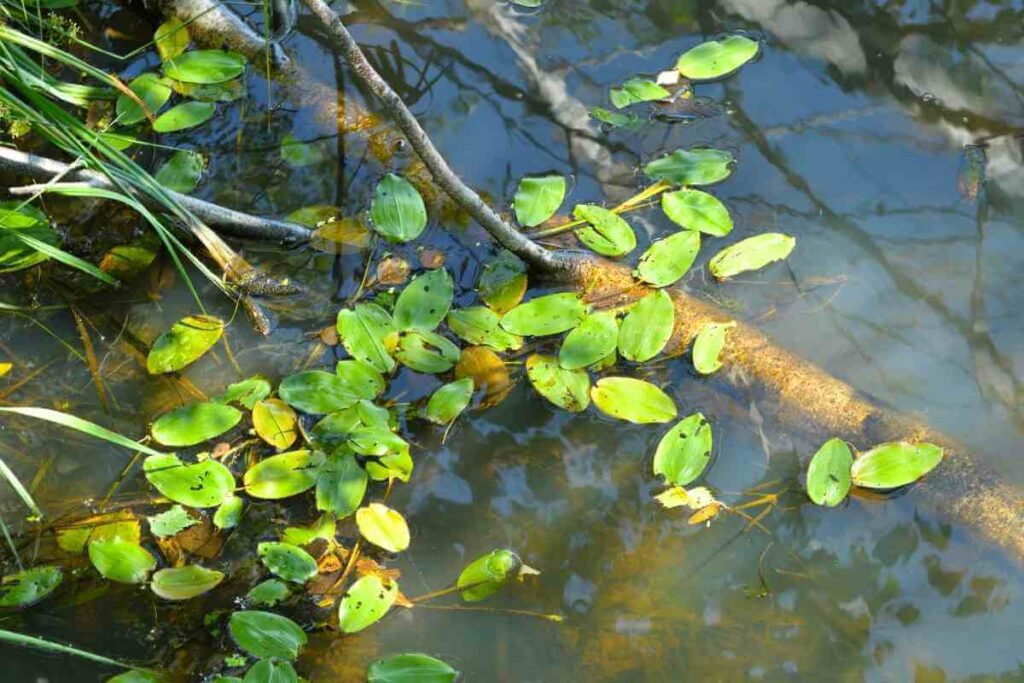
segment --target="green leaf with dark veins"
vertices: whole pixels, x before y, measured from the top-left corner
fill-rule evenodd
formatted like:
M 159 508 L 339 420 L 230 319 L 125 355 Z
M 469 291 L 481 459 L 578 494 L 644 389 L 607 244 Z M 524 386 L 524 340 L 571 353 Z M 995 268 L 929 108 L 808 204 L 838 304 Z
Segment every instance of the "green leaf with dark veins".
M 398 345 L 395 351 L 395 358 L 410 369 L 423 373 L 434 374 L 449 371 L 458 361 L 461 353 L 459 347 L 443 336 L 432 332 L 423 332 L 411 331 L 400 334 Z
M 176 455 L 170 454 L 148 456 L 142 465 L 147 480 L 164 496 L 173 501 L 189 507 L 201 508 L 214 507 L 221 504 L 231 496 L 235 486 L 234 476 L 222 463 L 209 459 L 189 464 L 183 463 Z
M 310 414 L 326 414 L 355 405 L 362 396 L 355 393 L 346 380 L 338 375 L 323 371 L 313 370 L 298 373 L 283 379 L 277 391 L 281 399 L 294 408 Z
M 397 329 L 390 314 L 378 305 L 371 303 L 356 304 L 355 309 L 342 309 L 337 315 L 337 331 L 346 351 L 354 358 L 364 361 L 382 373 L 392 371 L 395 366 L 395 360 L 390 356 L 387 340 L 393 335 L 397 334 Z
M 328 512 L 339 518 L 343 518 L 354 513 L 359 508 L 366 493 L 368 478 L 366 471 L 360 466 L 354 454 L 346 448 L 340 448 L 328 457 L 321 471 L 316 484 L 316 506 L 318 510 Z
M 468 377 L 451 382 L 440 387 L 432 394 L 424 411 L 424 418 L 436 424 L 447 425 L 460 415 L 470 403 L 474 388 L 473 379 Z
M 422 197 L 413 185 L 399 175 L 387 174 L 378 184 L 375 190 L 370 211 L 374 230 L 391 242 L 402 243 L 413 240 L 420 236 L 427 224 L 427 212 Z

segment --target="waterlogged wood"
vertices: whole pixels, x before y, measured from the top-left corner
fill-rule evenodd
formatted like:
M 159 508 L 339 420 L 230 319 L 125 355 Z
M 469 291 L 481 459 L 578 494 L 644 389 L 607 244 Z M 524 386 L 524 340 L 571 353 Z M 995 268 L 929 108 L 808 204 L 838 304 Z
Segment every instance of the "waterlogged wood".
M 361 631 L 379 621 L 389 610 L 396 600 L 398 593 L 398 581 L 391 581 L 387 584 L 377 575 L 367 575 L 359 579 L 351 585 L 339 604 L 339 627 L 342 632 L 349 634 Z
M 296 583 L 304 583 L 316 575 L 318 571 L 316 560 L 307 552 L 298 546 L 287 543 L 277 542 L 262 542 L 257 545 L 257 554 L 261 561 L 268 570 L 277 577 L 285 581 Z
M 730 75 L 755 57 L 758 52 L 758 43 L 744 36 L 734 35 L 720 41 L 708 41 L 689 50 L 680 57 L 677 63 L 677 68 L 681 75 L 693 81 L 714 80 Z
M 650 162 L 644 167 L 645 174 L 653 180 L 663 180 L 684 186 L 713 184 L 724 180 L 731 174 L 734 158 L 730 152 L 706 148 L 693 148 L 688 150 L 680 149 L 670 154 Z
M 733 230 L 733 222 L 727 208 L 722 202 L 712 195 L 702 191 L 688 188 L 663 194 L 661 200 L 662 209 L 668 218 L 683 228 L 697 231 L 714 236 L 726 236 Z
M 359 508 L 365 495 L 368 483 L 368 474 L 358 463 L 353 453 L 346 448 L 340 448 L 328 457 L 317 480 L 315 497 L 317 509 L 334 515 L 340 519 L 352 514 Z
M 63 570 L 58 566 L 51 565 L 29 568 L 4 576 L 0 588 L 0 608 L 24 608 L 35 604 L 47 598 L 61 584 L 63 577 Z
M 457 418 L 466 408 L 470 403 L 474 389 L 473 381 L 470 377 L 453 381 L 440 387 L 431 395 L 424 412 L 425 418 L 436 424 L 447 425 Z
M 653 242 L 640 258 L 634 273 L 637 278 L 655 287 L 666 287 L 675 283 L 687 272 L 694 262 L 699 251 L 701 241 L 700 232 L 687 230 L 678 232 L 665 238 Z
M 644 424 L 668 422 L 676 417 L 677 413 L 675 403 L 660 388 L 646 381 L 627 377 L 604 377 L 597 382 L 591 390 L 591 398 L 600 411 L 608 416 L 638 424 Z
M 401 333 L 395 352 L 395 358 L 404 365 L 417 372 L 432 374 L 447 372 L 458 362 L 461 353 L 459 347 L 445 337 L 432 332 L 412 332 Z
M 438 268 L 416 276 L 402 291 L 395 304 L 393 319 L 398 329 L 402 331 L 414 330 L 424 332 L 434 331 L 450 310 L 453 298 L 454 284 L 450 275 L 446 269 Z
M 364 303 L 355 305 L 354 309 L 343 309 L 338 313 L 336 326 L 339 336 L 346 351 L 354 358 L 364 361 L 381 372 L 389 372 L 395 368 L 395 360 L 390 356 L 387 340 L 398 333 L 390 314 L 376 304 Z
M 507 250 L 502 250 L 495 259 L 486 264 L 481 272 L 477 285 L 477 293 L 481 300 L 490 308 L 500 315 L 506 313 L 520 303 L 527 289 L 526 265 L 522 260 Z
M 581 412 L 590 404 L 590 378 L 585 370 L 567 370 L 562 368 L 555 357 L 535 354 L 526 359 L 526 368 L 528 377 L 535 390 L 551 403 L 570 412 Z
M 153 116 L 167 103 L 172 93 L 171 85 L 155 73 L 143 73 L 128 83 L 128 88 L 145 104 L 145 109 L 135 100 L 124 94 L 119 95 L 116 104 L 117 124 L 125 126 L 131 126 L 144 120 L 148 115 Z
M 586 221 L 587 225 L 575 229 L 575 234 L 580 241 L 598 254 L 610 257 L 621 257 L 633 251 L 637 245 L 634 231 L 622 217 L 603 207 L 595 205 L 577 205 L 574 210 L 574 214 L 577 219 Z
M 344 379 L 336 374 L 318 370 L 297 373 L 286 378 L 279 384 L 278 393 L 282 400 L 293 407 L 310 414 L 326 414 L 355 405 L 361 398 Z
M 198 565 L 188 565 L 178 568 L 165 568 L 154 573 L 150 586 L 152 591 L 158 596 L 166 600 L 175 601 L 187 600 L 208 592 L 220 584 L 224 578 L 224 574 L 219 571 L 205 568 Z
M 210 119 L 216 111 L 216 105 L 211 102 L 191 101 L 176 105 L 159 116 L 153 123 L 153 130 L 158 133 L 171 133 L 189 129 L 201 125 Z
M 853 483 L 861 488 L 880 489 L 893 489 L 916 482 L 937 466 L 943 459 L 944 451 L 941 447 L 928 443 L 891 442 L 879 445 L 866 452 L 859 454 L 852 465 L 851 474 Z
M 849 447 L 842 439 L 832 438 L 823 444 L 811 459 L 807 473 L 806 488 L 809 497 L 815 504 L 830 507 L 838 506 L 846 497 L 852 484 L 851 471 L 854 459 Z
M 709 270 L 716 279 L 723 280 L 741 273 L 760 269 L 772 263 L 787 258 L 795 246 L 796 241 L 793 237 L 779 233 L 763 233 L 752 237 L 747 238 L 720 251 L 709 262 Z
M 621 109 L 636 103 L 654 101 L 669 98 L 672 94 L 663 87 L 652 80 L 640 78 L 631 78 L 623 83 L 620 88 L 611 88 L 610 97 L 612 103 L 616 108 Z
M 667 484 L 678 486 L 687 486 L 701 476 L 710 461 L 713 445 L 713 438 L 711 425 L 701 413 L 695 413 L 683 419 L 665 434 L 659 442 L 653 461 L 653 473 L 664 477 Z
M 520 336 L 509 333 L 500 327 L 501 319 L 497 313 L 485 306 L 473 306 L 468 308 L 452 310 L 447 317 L 447 323 L 449 327 L 457 336 L 470 344 L 488 346 L 497 351 L 507 351 L 521 349 L 523 341 Z
M 160 374 L 178 371 L 194 362 L 212 348 L 222 336 L 224 328 L 224 322 L 216 317 L 204 315 L 186 317 L 174 323 L 169 330 L 158 337 L 147 355 L 147 369 L 150 374 Z
M 175 502 L 190 507 L 200 508 L 215 507 L 223 503 L 232 493 L 235 487 L 234 478 L 229 469 L 219 462 L 209 459 L 194 463 L 185 464 L 174 454 L 162 454 L 148 457 L 143 463 L 145 477 L 162 495 Z
M 576 293 L 564 292 L 541 296 L 516 306 L 502 317 L 501 326 L 507 331 L 520 336 L 541 336 L 561 333 L 573 328 L 581 321 L 588 311 L 588 307 Z
M 545 175 L 547 176 L 526 177 L 521 180 L 514 197 L 513 207 L 518 222 L 523 226 L 532 227 L 544 222 L 553 216 L 563 201 L 566 191 L 566 182 L 564 177 L 557 175 Z
M 363 538 L 373 544 L 390 552 L 397 553 L 403 551 L 408 548 L 410 541 L 410 533 L 405 518 L 398 512 L 380 503 L 372 503 L 356 511 L 355 516 L 358 529 Z
M 235 52 L 220 50 L 196 50 L 178 55 L 163 62 L 162 69 L 165 76 L 182 82 L 196 84 L 213 84 L 222 83 L 237 78 L 245 71 L 246 61 L 243 56 Z
M 177 408 L 159 417 L 151 426 L 151 434 L 158 444 L 171 447 L 185 447 L 199 444 L 223 434 L 236 426 L 242 418 L 242 412 L 231 406 L 210 401 L 191 404 Z
M 406 653 L 392 656 L 372 662 L 367 673 L 367 683 L 449 683 L 455 681 L 458 677 L 459 673 L 445 662 L 421 653 Z
M 618 330 L 617 349 L 624 359 L 636 362 L 646 362 L 659 354 L 671 338 L 674 327 L 674 309 L 671 298 L 663 291 L 657 290 L 647 295 L 635 304 L 623 320 Z
M 322 453 L 308 450 L 298 450 L 265 458 L 245 472 L 243 481 L 246 492 L 253 497 L 265 499 L 279 499 L 291 497 L 312 488 L 316 483 L 325 458 Z
M 298 624 L 284 616 L 265 611 L 245 610 L 235 612 L 229 617 L 228 630 L 233 640 L 242 650 L 256 657 L 276 657 L 288 660 L 296 659 L 300 651 L 307 643 L 307 636 Z
M 736 326 L 736 322 L 716 323 L 707 323 L 702 327 L 695 338 L 692 353 L 692 358 L 695 369 L 701 374 L 706 375 L 713 373 L 722 367 L 720 355 L 725 344 L 728 330 Z
M 413 240 L 421 235 L 427 224 L 427 212 L 422 198 L 414 186 L 402 177 L 394 174 L 388 174 L 377 184 L 371 204 L 370 213 L 374 230 L 390 242 L 402 243 Z
M 335 374 L 347 384 L 351 392 L 363 400 L 373 400 L 383 393 L 387 387 L 386 381 L 379 371 L 367 362 L 352 359 L 339 361 L 336 365 Z
M 567 334 L 560 348 L 558 358 L 559 365 L 566 370 L 575 370 L 593 365 L 615 352 L 618 341 L 619 331 L 615 313 L 611 311 L 599 311 L 588 314 L 578 326 Z
M 253 425 L 257 435 L 264 441 L 279 451 L 283 451 L 292 445 L 298 437 L 298 415 L 290 406 L 280 399 L 265 399 L 255 404 L 252 411 L 252 417 Z
M 177 150 L 156 172 L 153 178 L 167 189 L 184 194 L 192 192 L 198 184 L 205 168 L 205 160 L 201 154 L 188 150 Z
M 467 602 L 475 602 L 480 601 L 494 594 L 518 576 L 523 565 L 521 560 L 517 554 L 511 550 L 505 549 L 498 549 L 478 558 L 465 567 L 456 581 L 456 586 L 461 589 L 461 598 Z
M 156 565 L 156 560 L 148 551 L 137 543 L 117 538 L 91 540 L 88 546 L 88 555 L 93 566 L 104 578 L 120 583 L 137 584 L 144 583 Z

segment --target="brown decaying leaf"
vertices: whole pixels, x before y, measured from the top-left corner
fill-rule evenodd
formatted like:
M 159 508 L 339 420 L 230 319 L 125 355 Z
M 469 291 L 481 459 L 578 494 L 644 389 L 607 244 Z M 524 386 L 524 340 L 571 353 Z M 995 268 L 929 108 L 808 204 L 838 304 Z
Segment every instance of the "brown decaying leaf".
M 409 263 L 405 260 L 399 257 L 392 256 L 384 259 L 378 263 L 376 271 L 376 279 L 378 283 L 388 286 L 393 286 L 403 284 L 408 279 L 411 269 Z
M 429 247 L 424 249 L 420 253 L 420 262 L 423 267 L 427 269 L 436 269 L 442 267 L 445 263 L 445 256 L 443 252 L 435 248 Z

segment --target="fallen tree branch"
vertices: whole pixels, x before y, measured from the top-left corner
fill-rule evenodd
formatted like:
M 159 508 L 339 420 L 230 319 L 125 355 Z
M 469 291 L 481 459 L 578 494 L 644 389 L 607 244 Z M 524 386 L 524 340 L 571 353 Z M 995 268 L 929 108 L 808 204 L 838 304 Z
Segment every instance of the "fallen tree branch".
M 308 240 L 311 233 L 309 229 L 298 224 L 255 216 L 175 192 L 168 192 L 174 199 L 198 218 L 228 235 L 239 238 L 291 242 Z M 56 176 L 65 177 L 71 181 L 111 190 L 118 189 L 105 177 L 99 173 L 85 169 L 74 169 L 62 162 L 9 148 L 0 148 L 0 169 L 28 176 L 41 181 L 48 181 Z M 32 195 L 40 188 L 33 186 L 7 188 L 10 195 Z M 164 206 L 155 199 L 140 195 L 139 199 L 148 207 L 160 210 Z

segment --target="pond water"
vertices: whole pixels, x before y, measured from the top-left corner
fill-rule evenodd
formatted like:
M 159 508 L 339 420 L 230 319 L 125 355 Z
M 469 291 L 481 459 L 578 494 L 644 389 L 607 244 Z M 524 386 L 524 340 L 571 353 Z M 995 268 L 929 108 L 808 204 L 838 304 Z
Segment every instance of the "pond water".
M 528 13 L 486 0 L 423 3 L 350 2 L 352 29 L 461 175 L 493 197 L 510 197 L 520 176 L 552 169 L 575 179 L 569 201 L 617 202 L 642 185 L 639 166 L 664 152 L 701 143 L 733 151 L 739 161 L 734 176 L 716 189 L 738 222 L 731 240 L 773 228 L 794 235 L 798 246 L 787 262 L 721 286 L 693 267 L 681 285 L 767 330 L 777 341 L 887 405 L 915 414 L 963 443 L 1016 488 L 1023 486 L 1024 262 L 1024 105 L 1024 2 L 862 2 L 553 0 Z M 655 370 L 685 414 L 699 410 L 715 425 L 716 455 L 705 482 L 735 503 L 751 488 L 783 494 L 758 529 L 727 515 L 705 529 L 652 502 L 660 487 L 650 473 L 650 456 L 663 430 L 558 411 L 521 381 L 498 407 L 463 415 L 442 442 L 442 430 L 410 422 L 417 471 L 389 500 L 412 524 L 413 544 L 394 561 L 409 596 L 445 587 L 468 561 L 496 547 L 514 547 L 541 575 L 489 599 L 483 606 L 564 615 L 563 624 L 512 613 L 444 609 L 454 598 L 395 613 L 358 637 L 316 634 L 298 669 L 312 681 L 358 680 L 369 660 L 396 651 L 422 651 L 446 660 L 470 681 L 819 680 L 1024 680 L 1024 577 L 1019 566 L 941 515 L 918 509 L 918 490 L 889 501 L 852 500 L 838 510 L 814 507 L 800 493 L 800 465 L 818 444 L 793 427 L 759 419 L 761 402 L 718 379 L 697 378 L 683 359 Z M 0 387 L 4 401 L 60 408 L 136 436 L 163 409 L 235 381 L 257 371 L 277 380 L 305 365 L 328 366 L 343 352 L 315 339 L 362 280 L 366 251 L 335 254 L 254 244 L 243 251 L 252 261 L 309 286 L 309 295 L 273 306 L 279 325 L 267 339 L 256 336 L 239 313 L 228 331 L 234 362 L 220 348 L 183 373 L 187 383 L 146 377 L 132 339 L 148 340 L 196 306 L 166 263 L 120 293 L 105 292 L 77 303 L 97 348 L 112 409 L 104 413 L 85 364 L 56 339 L 80 349 L 74 319 L 66 309 L 35 316 L 0 318 L 0 343 L 19 370 Z M 163 137 L 210 154 L 209 174 L 198 195 L 259 214 L 282 215 L 309 204 L 334 204 L 350 214 L 364 208 L 384 166 L 368 156 L 365 134 L 338 134 L 346 115 L 315 101 L 288 101 L 286 88 L 249 76 L 250 98 L 230 106 L 202 132 Z M 40 635 L 115 658 L 156 661 L 186 680 L 196 678 L 210 656 L 202 615 L 231 604 L 231 591 L 170 608 L 144 589 L 101 583 L 84 571 L 50 600 L 25 613 L 0 617 L 0 627 Z M 601 130 L 585 113 L 626 78 L 667 68 L 689 46 L 732 30 L 747 30 L 765 41 L 762 58 L 723 83 L 698 86 L 697 93 L 721 104 L 722 114 L 692 123 L 651 122 L 636 130 Z M 4 418 L 0 453 L 54 517 L 102 499 L 131 459 L 125 452 L 51 427 Z M 445 229 L 434 219 L 424 239 L 393 250 L 418 263 L 417 245 L 440 247 L 458 281 L 469 288 L 492 253 L 478 227 Z M 104 680 L 116 668 L 4 646 L 4 680 Z M 322 86 L 363 101 L 311 22 L 302 19 L 288 46 Z M 967 144 L 985 147 L 986 181 L 973 201 L 957 189 Z M 298 169 L 281 161 L 277 146 L 287 133 L 320 143 L 322 160 Z M 394 381 L 389 397 L 415 401 L 440 384 L 405 374 Z M 126 30 L 152 30 L 127 10 L 103 6 L 89 16 Z M 644 211 L 631 220 L 645 244 L 669 226 L 662 215 Z M 145 480 L 133 468 L 112 500 L 148 496 Z M 211 313 L 231 319 L 234 308 L 208 285 L 199 288 Z M 15 496 L 4 488 L 1 509 L 8 523 L 24 515 Z M 311 520 L 311 508 L 290 506 L 292 520 Z M 3 299 L 23 304 L 10 278 Z M 150 56 L 129 67 L 136 74 L 157 63 Z M 399 170 L 409 157 L 400 149 L 392 161 Z M 696 265 L 702 266 L 716 249 L 704 247 Z

